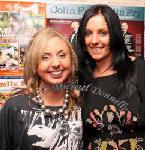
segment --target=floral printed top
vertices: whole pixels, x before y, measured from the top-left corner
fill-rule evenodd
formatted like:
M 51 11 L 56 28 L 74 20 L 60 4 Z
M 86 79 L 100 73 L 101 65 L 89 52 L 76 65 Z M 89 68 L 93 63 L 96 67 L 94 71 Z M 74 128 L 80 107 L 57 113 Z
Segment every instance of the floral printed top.
M 145 63 L 139 58 L 135 59 L 135 64 L 137 68 L 139 77 L 138 81 L 142 87 L 142 92 L 137 89 L 129 99 L 125 99 L 125 89 L 118 98 L 113 95 L 113 94 L 119 83 L 117 80 L 117 75 L 115 74 L 108 76 L 91 79 L 90 85 L 88 90 L 83 96 L 83 110 L 84 136 L 84 149 L 93 150 L 145 150 L 145 91 Z

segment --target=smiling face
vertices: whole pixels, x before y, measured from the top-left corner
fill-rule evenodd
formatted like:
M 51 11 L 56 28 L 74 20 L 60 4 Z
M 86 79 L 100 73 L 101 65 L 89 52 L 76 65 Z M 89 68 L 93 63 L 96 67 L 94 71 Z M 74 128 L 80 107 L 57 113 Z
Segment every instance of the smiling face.
M 110 39 L 108 27 L 104 17 L 102 14 L 98 14 L 98 15 L 91 17 L 88 21 L 86 26 L 85 37 L 85 41 L 86 47 L 88 52 L 96 62 L 105 61 L 103 60 L 108 60 L 110 64 L 111 54 L 111 52 L 109 47 L 110 41 Z
M 40 56 L 40 61 L 38 67 L 38 75 L 39 75 L 41 79 L 41 83 L 44 82 L 48 84 L 58 84 L 62 83 L 67 80 L 71 72 L 71 64 L 72 66 L 71 60 L 71 56 L 69 48 L 63 40 L 58 37 L 52 37 L 47 43 L 43 52 Z

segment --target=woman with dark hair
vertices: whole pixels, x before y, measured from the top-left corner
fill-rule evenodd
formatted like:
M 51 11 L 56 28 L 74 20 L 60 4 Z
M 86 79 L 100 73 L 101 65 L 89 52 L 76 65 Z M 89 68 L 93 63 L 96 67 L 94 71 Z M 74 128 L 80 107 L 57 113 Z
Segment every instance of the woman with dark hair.
M 121 27 L 120 21 L 118 16 L 113 9 L 106 5 L 96 5 L 89 8 L 84 14 L 80 22 L 77 37 L 78 43 L 77 43 L 79 62 L 79 82 L 81 83 L 85 82 L 90 85 L 87 91 L 82 93 L 83 104 L 83 108 L 84 138 L 84 149 L 99 150 L 126 150 L 145 149 L 145 80 L 145 64 L 142 58 L 129 57 L 127 49 L 125 44 Z

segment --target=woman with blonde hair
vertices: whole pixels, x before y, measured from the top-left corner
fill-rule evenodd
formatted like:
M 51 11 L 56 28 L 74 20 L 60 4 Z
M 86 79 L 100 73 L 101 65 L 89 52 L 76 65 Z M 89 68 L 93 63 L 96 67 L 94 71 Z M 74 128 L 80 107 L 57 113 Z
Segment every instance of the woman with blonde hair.
M 44 29 L 36 33 L 33 38 L 30 42 L 27 50 L 27 54 L 25 60 L 24 80 L 26 85 L 26 89 L 22 92 L 11 98 L 7 101 L 2 109 L 0 117 L 0 134 L 1 138 L 0 143 L 0 149 L 3 150 L 40 150 L 44 149 L 57 150 L 80 150 L 82 145 L 82 131 L 81 110 L 79 106 L 77 94 L 75 94 L 75 89 L 67 88 L 71 83 L 75 81 L 75 73 L 77 66 L 77 58 L 69 42 L 63 35 L 52 29 L 48 28 L 49 29 Z

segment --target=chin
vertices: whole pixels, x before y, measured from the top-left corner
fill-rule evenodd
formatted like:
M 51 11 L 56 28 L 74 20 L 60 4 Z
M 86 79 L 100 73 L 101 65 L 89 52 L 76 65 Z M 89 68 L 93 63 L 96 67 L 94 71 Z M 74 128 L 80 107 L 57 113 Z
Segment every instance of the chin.
M 102 56 L 98 57 L 92 58 L 97 62 L 107 59 L 104 57 L 100 57 Z
M 64 75 L 59 78 L 55 78 L 49 77 L 51 78 L 45 78 L 45 80 L 44 81 L 48 83 L 53 85 L 60 84 L 61 84 L 67 81 L 69 77 L 68 73 L 67 75 Z
M 97 62 L 98 62 L 102 60 L 101 58 L 92 58 Z
M 65 80 L 63 79 L 57 79 L 59 80 L 55 80 L 53 81 L 52 79 L 50 83 L 56 85 L 57 84 L 61 84 L 65 82 Z

